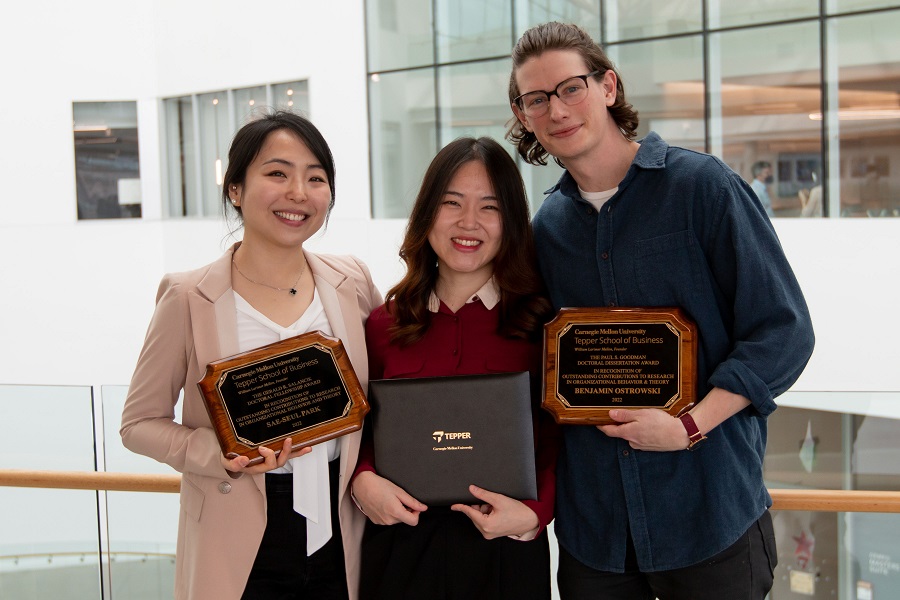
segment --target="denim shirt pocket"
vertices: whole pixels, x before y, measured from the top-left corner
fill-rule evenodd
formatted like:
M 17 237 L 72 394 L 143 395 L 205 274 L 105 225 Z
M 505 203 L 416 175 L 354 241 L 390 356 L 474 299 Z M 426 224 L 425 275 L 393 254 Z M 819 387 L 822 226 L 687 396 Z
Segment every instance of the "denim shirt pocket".
M 651 306 L 691 306 L 691 299 L 702 292 L 702 252 L 691 229 L 668 234 L 635 242 L 635 257 L 634 261 L 635 277 L 644 304 Z

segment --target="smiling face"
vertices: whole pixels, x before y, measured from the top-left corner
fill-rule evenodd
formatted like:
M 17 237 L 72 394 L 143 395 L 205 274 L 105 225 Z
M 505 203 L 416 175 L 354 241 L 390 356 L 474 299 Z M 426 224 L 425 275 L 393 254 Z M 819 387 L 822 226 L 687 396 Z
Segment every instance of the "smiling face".
M 278 129 L 268 135 L 259 152 L 247 168 L 243 183 L 229 185 L 228 196 L 240 210 L 245 228 L 244 241 L 256 244 L 266 244 L 284 247 L 298 247 L 320 229 L 326 219 L 331 201 L 331 191 L 325 170 L 307 146 L 297 135 L 285 129 Z
M 484 164 L 476 159 L 463 164 L 452 178 L 444 195 L 428 236 L 428 241 L 438 258 L 440 277 L 447 277 L 462 274 L 472 275 L 487 281 L 493 272 L 493 261 L 499 251 L 503 232 L 499 203 Z
M 547 152 L 567 164 L 571 161 L 590 156 L 601 148 L 608 136 L 621 136 L 618 127 L 607 109 L 615 103 L 617 78 L 614 71 L 608 70 L 598 78 L 587 78 L 587 94 L 583 100 L 573 105 L 566 105 L 556 96 L 549 98 L 549 111 L 538 117 L 528 117 L 516 105 L 512 106 L 514 113 L 526 130 L 533 133 Z M 515 72 L 516 83 L 521 93 L 554 90 L 562 81 L 592 72 L 582 57 L 576 50 L 550 50 L 526 60 Z

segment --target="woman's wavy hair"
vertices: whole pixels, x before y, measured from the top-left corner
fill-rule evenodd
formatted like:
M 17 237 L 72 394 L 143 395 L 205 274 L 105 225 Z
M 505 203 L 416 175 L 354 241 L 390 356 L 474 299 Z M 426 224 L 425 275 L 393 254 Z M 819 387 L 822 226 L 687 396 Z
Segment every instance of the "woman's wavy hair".
M 536 267 L 533 239 L 525 187 L 515 162 L 499 143 L 488 137 L 475 138 L 467 137 L 455 140 L 440 150 L 428 167 L 409 219 L 399 255 L 407 267 L 406 276 L 386 294 L 387 306 L 395 321 L 390 331 L 391 342 L 408 345 L 422 338 L 430 327 L 431 315 L 428 309 L 428 300 L 438 281 L 437 255 L 427 240 L 445 194 L 453 178 L 462 166 L 471 161 L 478 161 L 484 165 L 499 205 L 502 227 L 502 238 L 498 252 L 493 261 L 493 277 L 500 290 L 500 319 L 498 333 L 506 337 L 536 340 L 540 338 L 543 324 L 550 318 L 552 309 Z
M 517 70 L 528 60 L 550 50 L 574 50 L 582 57 L 587 66 L 588 71 L 599 71 L 594 77 L 598 82 L 607 70 L 612 70 L 617 76 L 617 91 L 615 103 L 608 109 L 623 135 L 630 140 L 635 138 L 639 121 L 637 112 L 631 104 L 626 101 L 623 82 L 612 62 L 598 44 L 582 29 L 576 25 L 556 22 L 550 22 L 533 27 L 525 32 L 518 41 L 512 52 L 513 67 L 510 77 L 508 91 L 510 105 L 521 94 L 516 79 Z M 539 165 L 546 165 L 547 152 L 537 139 L 534 133 L 527 131 L 515 116 L 508 124 L 507 139 L 515 144 L 518 152 L 527 163 Z M 560 166 L 564 166 L 559 160 L 555 159 Z

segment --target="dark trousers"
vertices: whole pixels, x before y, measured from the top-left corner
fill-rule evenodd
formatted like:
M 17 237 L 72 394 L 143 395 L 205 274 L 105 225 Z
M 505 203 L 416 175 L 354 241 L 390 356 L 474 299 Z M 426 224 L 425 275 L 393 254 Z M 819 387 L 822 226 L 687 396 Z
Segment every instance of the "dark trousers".
M 563 600 L 655 600 L 762 600 L 773 586 L 773 571 L 777 561 L 774 531 L 771 516 L 767 510 L 734 544 L 714 557 L 692 566 L 668 571 L 646 573 L 626 569 L 626 573 L 614 573 L 595 570 L 581 563 L 560 547 L 558 578 L 560 595 Z
M 329 470 L 332 523 L 332 538 L 311 556 L 307 556 L 306 543 L 306 518 L 293 511 L 293 474 L 266 474 L 267 526 L 241 600 L 344 600 L 348 598 L 342 541 L 337 508 L 339 460 L 329 462 Z

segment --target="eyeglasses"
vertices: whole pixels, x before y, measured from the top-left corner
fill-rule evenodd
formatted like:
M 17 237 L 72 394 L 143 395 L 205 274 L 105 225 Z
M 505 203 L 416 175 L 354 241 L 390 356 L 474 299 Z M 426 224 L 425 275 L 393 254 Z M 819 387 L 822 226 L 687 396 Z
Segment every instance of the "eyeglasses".
M 514 99 L 515 104 L 529 117 L 539 117 L 545 114 L 549 109 L 551 96 L 556 95 L 565 105 L 574 105 L 582 101 L 586 96 L 588 90 L 587 79 L 601 72 L 599 69 L 584 75 L 572 77 L 562 82 L 553 91 L 534 91 L 523 94 Z

